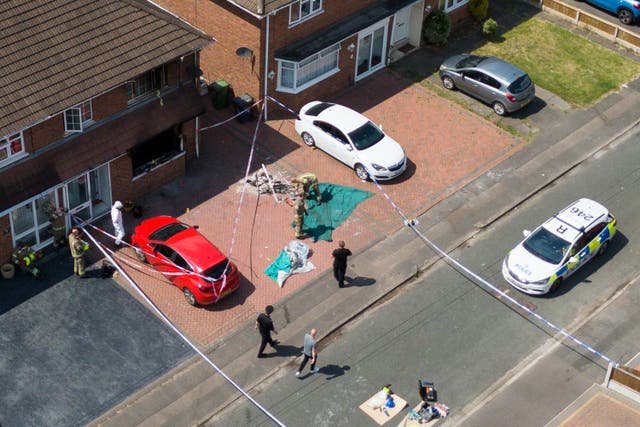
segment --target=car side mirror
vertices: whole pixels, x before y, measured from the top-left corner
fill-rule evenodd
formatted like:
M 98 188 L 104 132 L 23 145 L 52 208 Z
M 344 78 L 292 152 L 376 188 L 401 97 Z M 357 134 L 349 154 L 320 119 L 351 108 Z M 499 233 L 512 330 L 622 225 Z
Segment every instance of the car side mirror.
M 193 225 L 192 228 L 197 229 L 195 230 L 199 229 L 199 225 Z
M 383 131 L 383 126 L 384 125 L 380 124 L 378 126 L 381 131 Z
M 579 261 L 579 259 L 575 256 L 571 256 L 569 259 L 569 263 L 575 263 Z
M 527 229 L 523 230 L 523 233 L 524 237 L 528 237 L 531 233 L 531 231 L 529 230 L 525 230 Z
M 353 151 L 353 147 L 349 144 L 345 144 L 345 147 L 347 151 Z

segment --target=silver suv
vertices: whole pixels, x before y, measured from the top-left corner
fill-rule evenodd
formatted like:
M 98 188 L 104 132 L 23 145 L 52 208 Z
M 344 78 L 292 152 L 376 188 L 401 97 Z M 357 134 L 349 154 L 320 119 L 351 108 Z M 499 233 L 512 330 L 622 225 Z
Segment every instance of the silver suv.
M 444 61 L 440 67 L 439 74 L 445 88 L 451 90 L 458 89 L 492 106 L 495 113 L 501 116 L 521 109 L 535 98 L 535 86 L 528 74 L 513 65 L 494 57 L 465 54 L 460 54 L 451 57 Z

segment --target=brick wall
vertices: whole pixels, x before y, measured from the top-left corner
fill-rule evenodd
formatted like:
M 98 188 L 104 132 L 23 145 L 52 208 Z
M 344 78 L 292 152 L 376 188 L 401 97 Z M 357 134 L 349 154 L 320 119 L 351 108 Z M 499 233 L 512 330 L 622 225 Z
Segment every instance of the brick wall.
M 189 160 L 195 157 L 196 153 L 195 142 L 195 135 L 196 131 L 195 126 L 195 119 L 187 122 L 183 123 L 181 127 L 181 131 L 183 138 L 183 146 L 186 153 L 186 160 Z
M 27 141 L 28 139 L 27 151 L 32 153 L 43 148 L 56 141 L 64 137 L 64 121 L 63 114 L 58 114 L 45 121 L 30 128 L 24 133 Z
M 93 117 L 96 122 L 103 120 L 120 111 L 127 107 L 127 96 L 125 87 L 124 85 L 99 96 L 92 100 Z
M 222 78 L 230 83 L 235 94 L 248 93 L 256 99 L 261 99 L 260 81 L 263 74 L 263 59 L 261 55 L 261 30 L 262 22 L 225 0 L 195 0 L 191 1 L 171 0 L 157 0 L 156 2 L 215 38 L 216 42 L 202 50 L 200 56 L 200 67 L 203 71 L 203 77 L 210 83 Z M 234 53 L 238 47 L 249 47 L 254 53 L 253 61 L 249 58 L 240 58 Z
M 0 218 L 0 265 L 10 261 L 13 250 L 9 215 L 5 215 Z
M 128 154 L 110 162 L 110 169 L 112 192 L 112 196 L 113 200 L 130 200 L 134 201 L 140 197 L 165 185 L 184 175 L 186 168 L 186 156 L 181 156 L 176 159 L 166 163 L 151 171 L 133 180 L 133 172 L 131 158 Z

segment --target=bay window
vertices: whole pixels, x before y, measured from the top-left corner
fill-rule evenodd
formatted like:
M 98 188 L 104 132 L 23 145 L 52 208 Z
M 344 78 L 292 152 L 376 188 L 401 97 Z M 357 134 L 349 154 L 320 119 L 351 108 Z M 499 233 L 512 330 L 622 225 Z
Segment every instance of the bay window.
M 339 56 L 340 44 L 335 44 L 299 62 L 284 61 L 284 60 L 279 61 L 278 86 L 278 90 L 288 92 L 297 93 L 330 76 L 339 70 Z

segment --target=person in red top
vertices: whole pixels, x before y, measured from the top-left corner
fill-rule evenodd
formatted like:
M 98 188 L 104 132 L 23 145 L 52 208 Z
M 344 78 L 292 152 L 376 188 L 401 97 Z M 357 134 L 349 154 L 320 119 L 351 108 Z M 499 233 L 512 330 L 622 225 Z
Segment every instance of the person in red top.
M 352 255 L 351 251 L 345 247 L 345 242 L 341 240 L 339 243 L 339 247 L 333 251 L 332 255 L 334 259 L 333 264 L 333 270 L 335 279 L 338 281 L 338 285 L 341 289 L 344 285 L 344 278 L 346 273 L 347 263 L 347 257 Z

